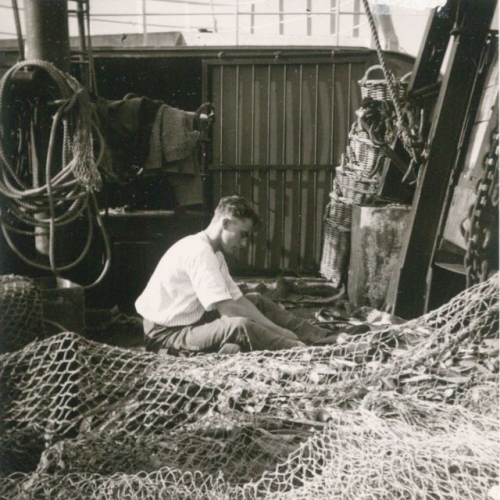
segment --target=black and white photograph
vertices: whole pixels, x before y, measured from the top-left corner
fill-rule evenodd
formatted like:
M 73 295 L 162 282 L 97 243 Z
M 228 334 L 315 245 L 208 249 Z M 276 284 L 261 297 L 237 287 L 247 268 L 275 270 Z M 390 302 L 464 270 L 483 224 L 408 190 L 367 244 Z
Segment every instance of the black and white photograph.
M 500 500 L 499 259 L 499 161 L 498 0 L 0 0 L 0 500 Z

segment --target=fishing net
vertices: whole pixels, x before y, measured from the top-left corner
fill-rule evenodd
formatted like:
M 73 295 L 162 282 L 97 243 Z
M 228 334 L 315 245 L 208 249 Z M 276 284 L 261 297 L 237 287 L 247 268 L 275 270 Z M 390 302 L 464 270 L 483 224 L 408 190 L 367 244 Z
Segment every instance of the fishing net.
M 35 339 L 44 337 L 43 310 L 41 291 L 34 280 L 26 277 L 11 274 L 0 276 L 0 353 L 15 351 L 24 347 Z
M 372 332 L 350 336 L 339 334 L 335 345 L 241 354 L 234 356 L 213 355 L 179 358 L 127 350 L 96 343 L 68 332 L 1 356 L 2 399 L 0 447 L 2 454 L 1 498 L 146 499 L 254 499 L 393 499 L 484 499 L 498 488 L 499 443 L 498 406 L 498 275 L 494 277 L 467 290 L 439 309 L 405 324 L 372 327 Z

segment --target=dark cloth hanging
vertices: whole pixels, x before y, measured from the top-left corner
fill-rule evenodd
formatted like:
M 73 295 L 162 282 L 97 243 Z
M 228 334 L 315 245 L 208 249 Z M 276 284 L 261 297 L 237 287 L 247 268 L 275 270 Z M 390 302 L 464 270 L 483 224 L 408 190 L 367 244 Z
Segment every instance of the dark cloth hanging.
M 144 165 L 149 154 L 151 131 L 159 108 L 165 103 L 161 101 L 132 95 L 121 101 L 112 101 L 100 98 L 96 99 L 97 111 L 100 123 L 100 130 L 104 137 L 110 151 L 113 171 L 120 180 L 127 180 L 134 177 Z
M 167 172 L 183 174 L 200 175 L 200 169 L 196 147 L 200 139 L 199 122 L 199 112 L 187 112 L 164 104 L 158 111 L 152 127 L 149 155 L 143 168 L 151 170 L 161 169 Z

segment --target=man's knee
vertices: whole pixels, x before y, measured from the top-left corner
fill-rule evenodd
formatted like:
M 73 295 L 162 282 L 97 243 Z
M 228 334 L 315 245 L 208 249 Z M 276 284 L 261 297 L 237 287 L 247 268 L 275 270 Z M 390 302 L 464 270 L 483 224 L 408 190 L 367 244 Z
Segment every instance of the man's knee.
M 224 322 L 226 323 L 226 327 L 230 332 L 229 338 L 236 339 L 243 341 L 248 339 L 252 337 L 256 330 L 262 329 L 262 327 L 252 320 L 248 318 L 244 317 L 224 317 Z
M 244 351 L 251 350 L 251 345 L 250 339 L 253 335 L 253 331 L 257 325 L 254 321 L 244 317 L 225 317 L 220 319 L 225 324 L 226 338 L 226 342 L 233 343 L 242 347 Z
M 229 329 L 239 332 L 246 332 L 255 325 L 255 322 L 248 318 L 242 317 L 223 317 L 224 322 Z

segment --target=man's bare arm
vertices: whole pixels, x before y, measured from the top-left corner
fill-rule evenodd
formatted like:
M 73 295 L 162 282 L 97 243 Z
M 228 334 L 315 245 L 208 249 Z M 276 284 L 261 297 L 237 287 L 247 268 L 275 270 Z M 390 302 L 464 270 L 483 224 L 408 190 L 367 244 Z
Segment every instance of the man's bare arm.
M 235 301 L 231 299 L 219 302 L 215 305 L 220 315 L 228 317 L 242 317 L 247 318 L 255 322 L 284 337 L 294 340 L 298 340 L 298 337 L 291 331 L 277 325 L 264 316 L 254 304 L 243 296 Z

